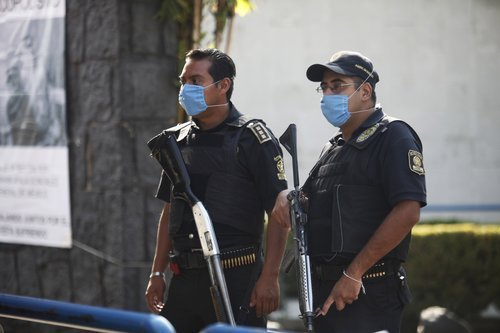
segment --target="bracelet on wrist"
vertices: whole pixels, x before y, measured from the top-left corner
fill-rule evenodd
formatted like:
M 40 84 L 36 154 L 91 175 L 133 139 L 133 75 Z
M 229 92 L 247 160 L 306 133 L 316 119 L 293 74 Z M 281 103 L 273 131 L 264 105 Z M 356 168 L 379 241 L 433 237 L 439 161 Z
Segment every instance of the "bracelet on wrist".
M 156 271 L 154 272 L 152 272 L 149 277 L 150 279 L 154 277 L 160 277 L 164 278 L 165 277 L 165 273 L 164 272 Z
M 362 280 L 355 279 L 355 278 L 351 276 L 346 273 L 345 268 L 343 271 L 343 275 L 349 279 L 354 281 L 360 284 L 361 285 L 361 289 L 363 294 L 366 294 L 365 288 L 363 283 Z

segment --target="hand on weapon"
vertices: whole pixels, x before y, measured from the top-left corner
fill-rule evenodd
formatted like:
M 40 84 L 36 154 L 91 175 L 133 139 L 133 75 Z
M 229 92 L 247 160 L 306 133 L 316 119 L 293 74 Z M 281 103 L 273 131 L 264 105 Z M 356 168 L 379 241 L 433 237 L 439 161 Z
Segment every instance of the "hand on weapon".
M 340 311 L 344 309 L 346 305 L 351 304 L 358 299 L 358 295 L 361 290 L 361 284 L 342 276 L 332 289 L 332 290 L 321 308 L 317 313 L 317 315 L 326 315 L 332 305 L 335 304 L 335 307 Z

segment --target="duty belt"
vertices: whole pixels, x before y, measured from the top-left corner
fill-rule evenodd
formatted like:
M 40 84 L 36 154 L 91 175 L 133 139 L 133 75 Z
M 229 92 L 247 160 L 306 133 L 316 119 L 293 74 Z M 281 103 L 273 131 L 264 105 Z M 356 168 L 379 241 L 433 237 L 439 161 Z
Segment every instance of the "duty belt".
M 256 262 L 258 246 L 254 245 L 248 245 L 250 246 L 226 248 L 221 250 L 221 260 L 224 269 L 228 269 L 252 264 Z M 207 267 L 207 263 L 205 258 L 201 249 L 192 249 L 192 252 L 186 252 L 170 253 L 170 262 L 171 270 L 175 273 L 177 269 L 198 269 Z
M 382 260 L 377 263 L 368 270 L 362 277 L 363 281 L 379 279 L 385 277 L 395 275 L 399 272 L 401 266 L 401 262 L 397 260 Z M 342 277 L 343 272 L 348 266 L 342 266 L 323 264 L 313 265 L 314 268 L 313 271 L 318 279 L 323 280 L 332 280 L 336 281 Z

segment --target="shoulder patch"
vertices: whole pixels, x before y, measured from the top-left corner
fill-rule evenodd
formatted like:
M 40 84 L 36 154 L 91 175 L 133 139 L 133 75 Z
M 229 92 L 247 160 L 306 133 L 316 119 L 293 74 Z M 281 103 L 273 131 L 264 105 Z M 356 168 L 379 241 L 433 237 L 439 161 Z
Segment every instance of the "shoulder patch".
M 272 138 L 266 127 L 261 123 L 259 122 L 255 122 L 248 124 L 248 126 L 247 127 L 251 129 L 254 134 L 257 138 L 260 144 L 261 144 L 272 139 Z
M 409 149 L 408 154 L 409 167 L 412 172 L 414 172 L 419 175 L 425 175 L 425 170 L 423 165 L 423 161 L 422 154 L 419 152 L 414 150 L 410 150 Z
M 281 155 L 276 155 L 278 156 L 274 157 L 274 161 L 276 162 L 276 166 L 277 170 L 278 171 L 277 176 L 279 180 L 286 180 L 286 176 L 285 172 L 283 159 Z
M 374 134 L 380 125 L 380 123 L 376 123 L 376 124 L 372 126 L 364 131 L 357 137 L 356 142 L 359 143 L 360 143 L 366 140 Z

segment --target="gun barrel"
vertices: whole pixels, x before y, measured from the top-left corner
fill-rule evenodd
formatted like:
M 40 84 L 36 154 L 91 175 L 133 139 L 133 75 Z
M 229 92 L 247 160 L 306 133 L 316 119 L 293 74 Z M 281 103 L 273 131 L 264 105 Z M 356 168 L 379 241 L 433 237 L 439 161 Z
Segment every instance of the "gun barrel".
M 214 291 L 212 291 L 213 295 L 220 295 L 221 302 L 214 302 L 216 309 L 216 313 L 221 313 L 221 318 L 225 317 L 231 326 L 236 326 L 233 314 L 226 282 L 224 276 L 222 265 L 220 258 L 220 252 L 211 220 L 204 206 L 198 201 L 192 208 L 195 221 L 197 228 L 200 241 L 205 258 L 207 261 Z M 222 308 L 216 308 L 222 305 Z
M 279 139 L 280 142 L 290 154 L 292 158 L 294 185 L 295 190 L 291 191 L 287 197 L 290 203 L 290 215 L 292 228 L 295 233 L 294 237 L 296 244 L 297 277 L 299 290 L 299 307 L 304 324 L 308 332 L 313 332 L 313 322 L 314 316 L 310 261 L 308 254 L 307 240 L 305 226 L 307 223 L 307 215 L 300 202 L 299 181 L 297 149 L 297 137 L 295 124 L 291 124 Z
M 313 324 L 314 317 L 314 313 L 307 313 L 303 315 L 304 326 L 306 327 L 307 331 L 308 332 L 312 332 L 314 331 Z
M 301 305 L 300 303 L 301 308 L 301 312 L 304 313 L 313 312 L 312 288 L 311 283 L 311 279 L 310 260 L 308 255 L 300 255 L 298 259 L 298 268 L 299 282 L 301 286 L 300 291 Z
M 297 244 L 296 248 L 297 264 L 297 277 L 299 285 L 299 305 L 303 317 L 308 313 L 313 313 L 313 299 L 311 277 L 311 271 L 310 258 L 308 254 L 307 243 L 304 227 L 306 221 L 297 221 L 297 218 L 305 218 L 305 214 L 300 214 L 295 211 L 301 207 L 294 207 L 293 203 L 291 206 L 292 224 L 295 234 L 295 239 Z
M 219 297 L 218 298 L 219 303 L 222 302 L 222 304 L 216 305 L 216 313 L 219 313 L 220 319 L 228 322 L 232 326 L 236 326 L 236 324 L 232 310 L 228 291 L 223 271 L 221 260 L 219 254 L 208 257 L 208 265 L 212 281 L 213 289 L 217 291 Z

